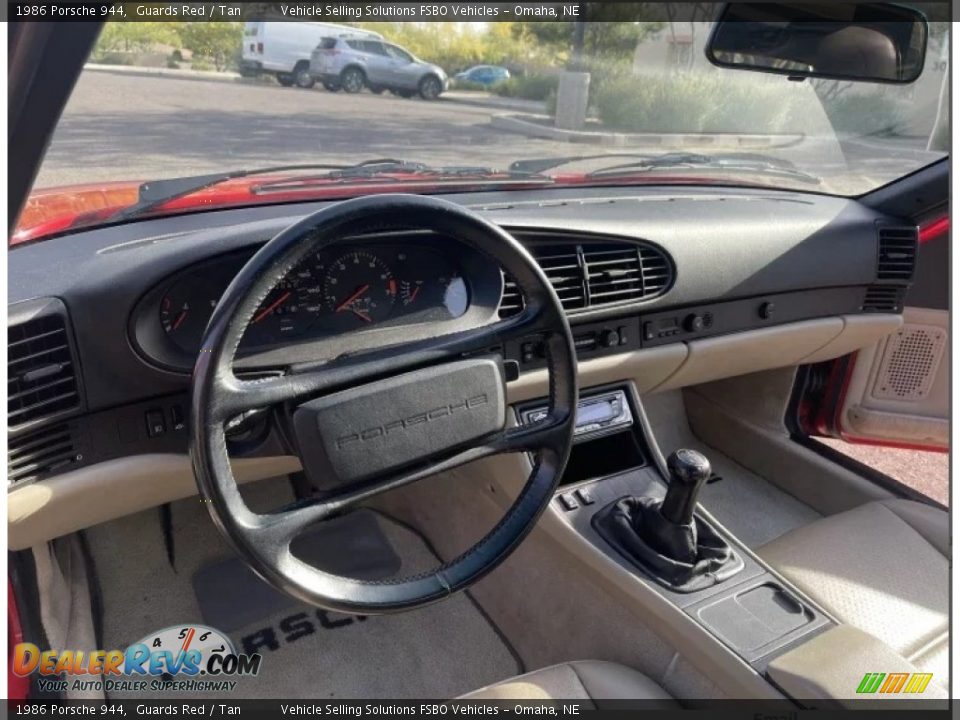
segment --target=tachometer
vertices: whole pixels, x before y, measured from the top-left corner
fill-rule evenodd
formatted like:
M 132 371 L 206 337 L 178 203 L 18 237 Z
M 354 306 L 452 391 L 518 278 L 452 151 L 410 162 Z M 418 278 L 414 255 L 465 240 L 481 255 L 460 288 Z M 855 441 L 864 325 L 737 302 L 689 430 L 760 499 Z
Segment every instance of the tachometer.
M 336 325 L 346 328 L 353 327 L 364 327 L 384 320 L 390 317 L 398 292 L 398 285 L 389 267 L 375 254 L 364 251 L 355 251 L 340 256 L 330 264 L 324 279 L 324 292 L 328 310 L 338 319 Z

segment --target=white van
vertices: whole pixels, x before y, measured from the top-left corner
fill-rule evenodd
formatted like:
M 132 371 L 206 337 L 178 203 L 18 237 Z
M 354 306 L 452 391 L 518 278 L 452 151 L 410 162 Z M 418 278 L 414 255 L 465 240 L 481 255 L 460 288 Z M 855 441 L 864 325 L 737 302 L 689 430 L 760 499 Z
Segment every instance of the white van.
M 309 66 L 312 52 L 323 37 L 364 37 L 382 39 L 380 34 L 343 25 L 317 22 L 279 22 L 246 22 L 244 28 L 241 69 L 242 74 L 253 75 L 264 73 L 275 75 L 280 84 L 286 87 L 295 85 L 302 88 L 311 88 L 316 80 L 311 76 Z

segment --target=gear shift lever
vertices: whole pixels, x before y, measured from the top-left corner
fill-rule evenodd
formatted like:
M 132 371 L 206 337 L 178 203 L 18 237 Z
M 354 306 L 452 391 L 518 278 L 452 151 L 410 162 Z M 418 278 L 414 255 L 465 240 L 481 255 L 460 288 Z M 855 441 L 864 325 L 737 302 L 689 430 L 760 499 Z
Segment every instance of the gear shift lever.
M 680 525 L 689 525 L 693 519 L 693 513 L 702 487 L 711 475 L 711 467 L 707 458 L 697 451 L 686 449 L 679 449 L 671 454 L 666 462 L 670 476 L 668 490 L 660 508 L 661 515 L 669 522 Z
M 743 561 L 720 534 L 701 518 L 694 515 L 700 491 L 711 475 L 711 467 L 707 458 L 694 450 L 680 449 L 670 455 L 667 462 L 670 479 L 664 500 L 652 495 L 623 497 L 602 509 L 593 517 L 592 524 L 600 535 L 630 561 L 647 571 L 654 579 L 676 591 L 689 592 L 712 585 L 734 575 L 744 567 Z

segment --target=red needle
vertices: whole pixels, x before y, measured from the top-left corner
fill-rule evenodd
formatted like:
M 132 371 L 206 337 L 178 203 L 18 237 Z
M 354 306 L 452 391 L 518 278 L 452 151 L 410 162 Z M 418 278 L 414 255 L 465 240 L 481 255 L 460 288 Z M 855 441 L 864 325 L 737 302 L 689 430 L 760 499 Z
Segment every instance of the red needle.
M 173 324 L 171 329 L 175 330 L 178 329 L 187 316 L 187 310 L 182 310 L 178 315 Z
M 340 312 L 344 310 L 367 291 L 370 287 L 368 283 L 359 288 L 345 300 L 336 307 L 335 312 Z
M 267 307 L 255 316 L 252 322 L 257 323 L 267 316 L 274 310 L 286 301 L 291 296 L 291 291 L 287 291 Z
M 421 286 L 416 286 L 413 292 L 410 296 L 408 302 L 412 303 L 414 301 L 418 294 Z
M 368 323 L 372 323 L 372 319 L 365 313 L 356 309 L 350 309 L 353 313 Z

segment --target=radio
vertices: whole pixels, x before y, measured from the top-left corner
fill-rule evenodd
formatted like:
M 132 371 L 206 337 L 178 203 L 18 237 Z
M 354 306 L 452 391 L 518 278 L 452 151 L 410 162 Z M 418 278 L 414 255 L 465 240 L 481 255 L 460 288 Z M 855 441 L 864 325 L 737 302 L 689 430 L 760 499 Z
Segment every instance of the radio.
M 574 434 L 576 442 L 618 431 L 633 424 L 633 416 L 624 390 L 613 390 L 582 398 L 578 403 Z M 547 417 L 548 409 L 545 405 L 520 410 L 520 424 L 529 425 L 540 421 Z

